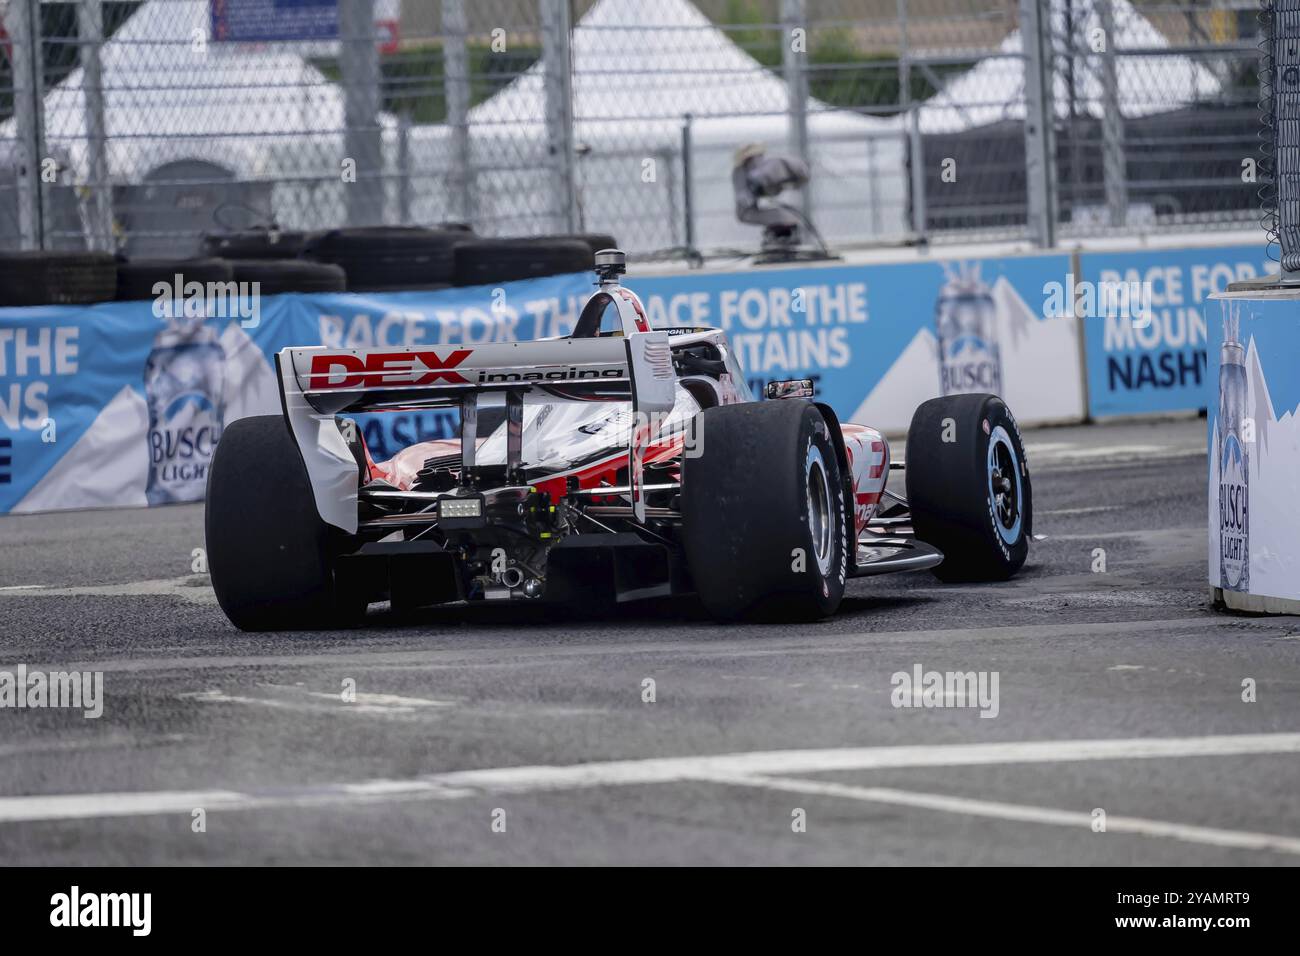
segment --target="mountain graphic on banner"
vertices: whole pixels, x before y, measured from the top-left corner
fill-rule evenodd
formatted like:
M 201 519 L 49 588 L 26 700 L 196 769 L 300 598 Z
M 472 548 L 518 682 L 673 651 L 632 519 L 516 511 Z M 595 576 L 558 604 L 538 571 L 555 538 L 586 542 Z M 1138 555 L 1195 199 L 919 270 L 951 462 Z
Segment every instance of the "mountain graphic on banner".
M 100 507 L 145 506 L 149 467 L 148 444 L 149 413 L 143 395 L 128 384 L 103 408 L 86 431 L 13 509 L 15 513 Z M 278 388 L 272 368 L 257 345 L 238 324 L 232 321 L 219 338 L 226 357 L 224 381 L 225 426 L 237 419 L 254 415 L 275 414 L 280 410 Z
M 1003 398 L 1014 414 L 1018 410 L 1037 421 L 1077 418 L 1082 414 L 1083 398 L 1077 356 L 1076 323 L 1072 316 L 1042 317 L 1025 302 L 1006 277 L 998 277 L 990 291 L 995 304 L 1004 380 Z M 937 338 L 929 324 L 922 327 L 848 420 L 892 432 L 906 431 L 917 404 L 941 394 Z
M 147 504 L 145 493 L 149 463 L 147 445 L 148 413 L 145 401 L 139 391 L 128 385 L 123 387 L 101 411 L 87 430 L 11 511 L 15 513 L 100 507 L 143 506 Z

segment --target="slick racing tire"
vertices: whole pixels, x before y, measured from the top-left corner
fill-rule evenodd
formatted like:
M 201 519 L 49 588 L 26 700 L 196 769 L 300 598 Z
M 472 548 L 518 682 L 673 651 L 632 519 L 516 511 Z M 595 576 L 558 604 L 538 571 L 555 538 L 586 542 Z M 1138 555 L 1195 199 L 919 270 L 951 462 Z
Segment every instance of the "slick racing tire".
M 682 485 L 682 540 L 690 573 L 704 608 L 718 619 L 814 620 L 833 614 L 843 598 L 848 560 L 849 535 L 840 464 L 830 426 L 814 404 L 790 400 L 715 407 L 704 410 L 698 419 L 698 457 L 684 457 Z
M 343 627 L 357 623 L 365 611 L 364 597 L 346 593 L 335 581 L 336 557 L 349 549 L 350 540 L 342 531 L 326 524 L 319 516 L 305 466 L 282 415 L 243 418 L 226 427 L 215 451 L 207 483 L 205 529 L 210 578 L 219 604 L 231 622 L 243 630 L 254 631 Z
M 1027 461 L 1016 421 L 1001 399 L 991 394 L 965 394 L 932 399 L 917 407 L 909 427 L 906 449 L 906 491 L 916 537 L 942 550 L 945 560 L 931 572 L 942 581 L 993 581 L 1009 579 L 1025 562 L 1032 530 L 1032 490 Z

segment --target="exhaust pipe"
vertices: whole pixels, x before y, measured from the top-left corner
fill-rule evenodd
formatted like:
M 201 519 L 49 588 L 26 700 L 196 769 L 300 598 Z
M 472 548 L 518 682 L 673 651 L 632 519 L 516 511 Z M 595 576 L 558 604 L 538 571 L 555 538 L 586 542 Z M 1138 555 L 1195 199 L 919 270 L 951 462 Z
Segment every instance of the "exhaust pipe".
M 524 576 L 522 571 L 514 566 L 501 572 L 500 579 L 502 584 L 507 587 L 513 589 L 518 587 L 524 582 Z

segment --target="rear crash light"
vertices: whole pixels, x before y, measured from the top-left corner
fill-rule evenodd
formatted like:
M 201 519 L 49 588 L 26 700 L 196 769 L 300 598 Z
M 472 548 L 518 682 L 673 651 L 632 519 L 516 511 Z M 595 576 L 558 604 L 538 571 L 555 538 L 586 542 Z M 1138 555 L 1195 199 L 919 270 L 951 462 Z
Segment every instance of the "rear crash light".
M 438 521 L 440 528 L 447 531 L 479 529 L 485 526 L 483 500 L 481 496 L 458 498 L 441 498 L 438 503 Z
M 483 503 L 481 498 L 450 499 L 444 498 L 439 501 L 439 516 L 440 520 L 460 518 L 477 518 L 482 516 Z

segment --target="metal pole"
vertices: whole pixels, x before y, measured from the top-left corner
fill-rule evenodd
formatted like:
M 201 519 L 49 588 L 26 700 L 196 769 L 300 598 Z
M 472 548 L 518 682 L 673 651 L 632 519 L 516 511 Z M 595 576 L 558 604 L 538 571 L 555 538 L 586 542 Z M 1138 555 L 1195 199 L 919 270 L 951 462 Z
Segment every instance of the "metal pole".
M 807 121 L 808 83 L 806 64 L 808 35 L 805 0 L 781 0 L 780 12 L 782 28 L 782 66 L 788 93 L 789 148 L 812 169 Z M 813 204 L 812 197 L 812 180 L 800 190 L 802 213 L 811 219 Z M 795 49 L 796 30 L 800 30 L 800 49 Z
M 1055 244 L 1057 220 L 1054 150 L 1054 112 L 1051 47 L 1045 20 L 1050 18 L 1050 10 L 1044 11 L 1037 0 L 1019 0 L 1020 30 L 1024 55 L 1026 114 L 1024 128 L 1027 195 L 1027 224 L 1029 234 L 1039 247 L 1049 247 Z
M 574 232 L 578 221 L 577 199 L 575 181 L 575 154 L 569 0 L 540 0 L 543 49 L 543 76 L 548 147 L 551 161 L 552 185 L 556 204 L 555 224 L 558 232 Z
M 919 239 L 925 240 L 927 236 L 927 217 L 926 186 L 924 162 L 924 144 L 920 129 L 920 112 L 921 104 L 912 104 L 907 118 L 909 143 L 909 151 L 912 157 L 910 166 L 913 231 Z
M 1300 281 L 1300 152 L 1300 125 L 1292 118 L 1300 114 L 1300 92 L 1293 81 L 1292 71 L 1300 69 L 1300 53 L 1294 40 L 1300 21 L 1300 2 L 1277 0 L 1268 11 L 1267 39 L 1271 47 L 1272 61 L 1269 82 L 1268 112 L 1270 116 L 1273 153 L 1271 176 L 1275 191 L 1277 240 L 1280 247 L 1281 280 L 1292 283 Z
M 96 251 L 112 251 L 114 246 L 112 220 L 112 196 L 106 148 L 105 116 L 100 51 L 103 40 L 102 0 L 82 0 L 77 8 L 80 61 L 83 71 L 83 86 L 85 125 L 87 135 L 89 212 L 87 248 Z
M 374 22 L 374 0 L 348 0 L 338 5 L 341 42 L 341 71 L 345 100 L 345 158 L 355 162 L 355 182 L 344 181 L 346 217 L 349 226 L 361 226 L 384 221 L 384 202 L 381 130 L 378 121 L 380 109 L 380 76 Z
M 925 186 L 923 142 L 919 125 L 920 120 L 919 105 L 912 105 L 910 82 L 910 45 L 908 29 L 907 0 L 897 0 L 896 6 L 899 25 L 899 104 L 905 115 L 911 160 L 909 164 L 912 230 L 917 238 L 925 240 L 927 232 L 927 216 Z
M 669 243 L 670 249 L 680 247 L 679 218 L 677 212 L 677 205 L 676 172 L 673 153 L 671 147 L 665 147 L 657 151 L 656 158 L 662 165 L 665 172 L 664 177 L 664 191 L 668 207 Z
M 403 111 L 397 116 L 397 158 L 398 190 L 397 200 L 399 224 L 406 225 L 411 224 L 411 199 L 412 195 L 410 151 L 410 119 L 407 113 Z
M 12 0 L 7 11 L 6 21 L 11 39 L 13 78 L 13 102 L 18 158 L 15 171 L 18 201 L 18 213 L 21 247 L 26 250 L 44 248 L 44 224 L 40 167 L 45 154 L 41 116 L 43 109 L 43 66 L 39 13 L 39 7 L 35 0 Z
M 470 174 L 471 157 L 468 115 L 471 95 L 469 62 L 467 42 L 468 30 L 464 0 L 442 0 L 443 60 L 446 121 L 452 132 L 452 170 L 448 185 L 450 218 L 473 224 L 474 219 L 473 192 Z
M 1127 192 L 1123 118 L 1118 93 L 1117 64 L 1115 42 L 1113 6 L 1111 2 L 1102 2 L 1098 9 L 1105 45 L 1101 61 L 1101 74 L 1103 93 L 1102 118 L 1101 123 L 1105 193 L 1110 225 L 1114 227 L 1123 227 L 1126 223 L 1128 198 Z
M 688 254 L 695 252 L 695 238 L 693 173 L 692 115 L 688 113 L 683 116 L 682 136 L 683 198 L 684 236 L 685 248 Z
M 879 237 L 881 227 L 879 193 L 876 169 L 876 141 L 874 136 L 867 138 L 866 143 L 867 174 L 866 179 L 870 192 L 871 222 L 872 235 Z

